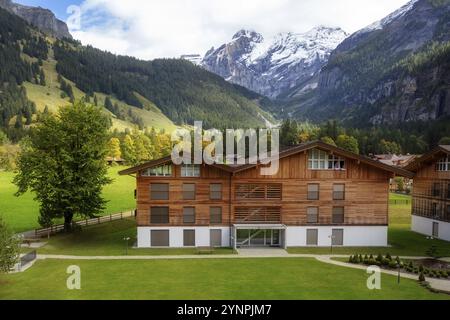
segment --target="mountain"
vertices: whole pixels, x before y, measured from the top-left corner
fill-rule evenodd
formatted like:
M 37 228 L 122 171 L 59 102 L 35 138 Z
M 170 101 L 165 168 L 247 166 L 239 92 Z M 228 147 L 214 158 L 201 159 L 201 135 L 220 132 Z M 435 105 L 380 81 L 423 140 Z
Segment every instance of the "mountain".
M 318 87 L 311 90 L 293 92 L 283 101 L 284 112 L 294 117 L 319 121 L 331 118 L 336 118 L 353 125 L 390 124 L 412 121 L 441 119 L 450 115 L 450 0 L 413 0 L 385 18 L 355 33 L 342 42 L 333 52 L 329 60 L 318 76 Z
M 39 7 L 26 6 L 14 3 L 10 0 L 0 0 L 0 7 L 5 9 L 12 13 L 16 14 L 34 26 L 38 28 L 42 31 L 50 35 L 61 39 L 63 38 L 67 38 L 71 39 L 72 37 L 66 24 L 66 23 L 56 18 L 54 14 L 50 10 Z
M 83 99 L 100 107 L 110 118 L 114 129 L 123 130 L 137 128 L 153 128 L 171 131 L 178 126 L 191 125 L 197 120 L 203 120 L 205 128 L 262 127 L 275 121 L 269 112 L 263 110 L 271 108 L 271 102 L 266 98 L 245 88 L 229 83 L 220 77 L 182 59 L 162 59 L 151 61 L 145 61 L 125 56 L 119 56 L 88 46 L 84 46 L 72 39 L 55 39 L 40 31 L 18 16 L 0 8 L 0 130 L 5 131 L 11 140 L 17 141 L 25 134 L 27 129 L 37 123 L 44 112 L 56 112 L 58 107 L 70 105 L 75 100 Z
M 236 33 L 230 42 L 221 46 L 217 49 L 213 48 L 207 52 L 201 65 L 206 69 L 219 75 L 229 81 L 269 97 L 275 98 L 287 90 L 309 82 L 327 62 L 332 50 L 349 35 L 340 28 L 332 28 L 320 26 L 305 33 L 285 33 L 279 34 L 272 39 L 267 40 L 260 34 L 254 31 L 242 30 Z

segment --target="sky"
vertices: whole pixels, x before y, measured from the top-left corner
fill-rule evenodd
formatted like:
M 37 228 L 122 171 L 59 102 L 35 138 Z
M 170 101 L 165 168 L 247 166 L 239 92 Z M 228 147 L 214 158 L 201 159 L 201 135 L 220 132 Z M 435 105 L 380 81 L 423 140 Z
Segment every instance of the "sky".
M 334 27 L 340 27 L 351 34 L 384 17 L 408 2 L 408 0 L 15 0 L 19 3 L 51 9 L 62 20 L 68 22 L 72 35 L 83 43 L 118 54 L 133 56 L 143 59 L 151 59 L 165 57 L 178 57 L 183 54 L 203 54 L 212 47 L 217 47 L 231 40 L 232 36 L 240 29 L 250 29 L 261 33 L 265 38 L 269 38 L 281 32 L 291 32 L 300 33 L 305 32 L 319 25 Z

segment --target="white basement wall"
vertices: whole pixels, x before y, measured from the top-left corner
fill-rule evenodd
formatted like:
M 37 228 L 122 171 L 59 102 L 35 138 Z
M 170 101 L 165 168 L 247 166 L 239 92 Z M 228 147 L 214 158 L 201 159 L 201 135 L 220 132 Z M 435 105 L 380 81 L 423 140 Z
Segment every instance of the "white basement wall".
M 446 241 L 450 241 L 450 223 L 435 220 L 417 216 L 413 215 L 412 218 L 412 231 L 425 235 L 429 236 L 433 236 L 433 224 L 434 222 L 439 224 L 439 234 L 438 238 Z

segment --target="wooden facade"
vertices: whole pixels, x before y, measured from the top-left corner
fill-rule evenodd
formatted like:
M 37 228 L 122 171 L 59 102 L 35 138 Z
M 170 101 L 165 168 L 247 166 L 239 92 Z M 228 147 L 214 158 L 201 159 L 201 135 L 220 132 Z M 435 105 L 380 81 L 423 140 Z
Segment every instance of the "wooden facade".
M 395 175 L 412 176 L 408 171 L 388 166 L 319 142 L 315 142 L 288 150 L 281 154 L 278 173 L 273 176 L 262 176 L 258 165 L 235 166 L 231 167 L 200 165 L 200 177 L 181 177 L 181 166 L 173 165 L 170 159 L 166 158 L 123 171 L 121 174 L 137 174 L 137 222 L 139 227 L 182 227 L 217 226 L 230 227 L 237 224 L 279 224 L 287 226 L 388 226 L 389 181 Z M 309 166 L 310 151 L 320 149 L 331 155 L 338 155 L 345 163 L 345 167 L 338 170 L 312 169 Z M 145 169 L 162 165 L 171 165 L 171 174 L 163 177 L 159 176 L 148 177 L 143 175 Z M 151 223 L 151 208 L 168 207 L 169 219 L 163 223 Z M 151 198 L 151 187 L 156 184 L 168 185 L 168 199 L 156 200 Z M 195 184 L 195 199 L 186 200 L 183 184 Z M 221 185 L 222 199 L 211 199 L 211 184 Z M 211 208 L 221 208 L 222 216 L 221 223 L 211 221 Z M 186 221 L 184 212 L 193 212 L 185 208 L 195 208 L 195 220 Z M 308 217 L 308 213 L 317 212 L 317 217 Z M 314 193 L 314 200 L 309 196 Z
M 450 165 L 446 165 L 450 157 L 450 147 L 446 146 L 440 146 L 408 166 L 408 169 L 415 172 L 413 192 L 413 215 L 426 218 L 432 219 L 437 221 L 450 222 Z

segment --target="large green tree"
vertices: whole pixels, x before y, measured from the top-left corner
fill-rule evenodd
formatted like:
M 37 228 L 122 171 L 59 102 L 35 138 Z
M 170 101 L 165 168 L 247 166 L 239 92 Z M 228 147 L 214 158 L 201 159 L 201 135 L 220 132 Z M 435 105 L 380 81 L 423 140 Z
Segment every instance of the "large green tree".
M 105 159 L 107 152 L 109 122 L 98 107 L 78 102 L 72 106 L 61 108 L 56 116 L 47 116 L 40 125 L 33 131 L 29 145 L 25 147 L 18 161 L 19 174 L 15 177 L 14 182 L 19 188 L 17 195 L 21 195 L 28 190 L 33 191 L 40 204 L 40 214 L 39 221 L 42 226 L 47 226 L 52 224 L 53 219 L 64 218 L 65 230 L 70 231 L 74 216 L 85 218 L 95 217 L 104 210 L 106 202 L 102 197 L 102 188 L 111 182 L 107 175 L 107 165 Z
M 20 240 L 6 224 L 0 215 L 0 273 L 5 273 L 10 271 L 18 261 L 20 250 Z

